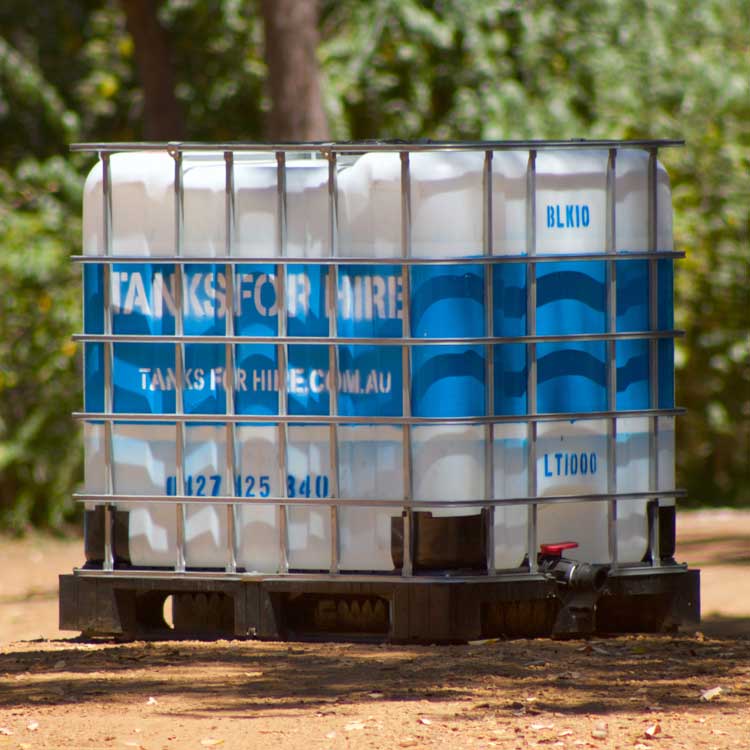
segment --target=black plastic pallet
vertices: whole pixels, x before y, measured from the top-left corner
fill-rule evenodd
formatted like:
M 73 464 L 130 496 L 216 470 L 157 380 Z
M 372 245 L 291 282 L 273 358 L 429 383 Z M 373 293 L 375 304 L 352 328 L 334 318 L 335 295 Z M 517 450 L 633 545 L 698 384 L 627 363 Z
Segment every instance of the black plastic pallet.
M 610 576 L 601 591 L 574 590 L 544 575 L 531 575 L 511 579 L 449 579 L 423 578 L 363 580 L 300 579 L 292 576 L 249 579 L 240 577 L 179 575 L 143 576 L 136 570 L 101 574 L 91 571 L 60 576 L 60 629 L 79 631 L 88 636 L 112 636 L 128 638 L 253 638 L 273 640 L 358 640 L 392 642 L 455 643 L 494 637 L 576 636 L 594 633 L 659 632 L 699 624 L 699 571 L 670 566 Z M 172 596 L 172 626 L 164 620 L 164 603 Z

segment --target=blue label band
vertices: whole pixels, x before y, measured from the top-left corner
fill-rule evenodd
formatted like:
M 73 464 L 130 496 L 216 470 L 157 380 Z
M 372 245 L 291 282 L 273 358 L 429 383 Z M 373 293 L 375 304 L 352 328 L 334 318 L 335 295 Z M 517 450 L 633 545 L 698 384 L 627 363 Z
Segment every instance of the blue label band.
M 337 410 L 345 416 L 402 416 L 403 375 L 400 341 L 403 331 L 403 282 L 399 265 L 341 265 L 336 292 Z M 411 336 L 421 338 L 473 338 L 485 336 L 485 274 L 491 274 L 494 301 L 493 332 L 495 336 L 527 335 L 526 267 L 522 264 L 483 266 L 457 263 L 449 266 L 414 266 L 411 276 Z M 527 407 L 528 352 L 526 344 L 414 346 L 410 354 L 412 414 L 423 417 L 485 416 L 486 356 L 493 350 L 495 415 L 524 415 Z M 183 328 L 186 335 L 223 335 L 226 329 L 227 283 L 234 283 L 234 330 L 240 336 L 277 336 L 279 315 L 276 268 L 271 264 L 237 264 L 229 281 L 225 266 L 217 264 L 185 264 L 183 276 Z M 607 327 L 605 262 L 562 261 L 537 265 L 537 335 L 606 333 Z M 548 342 L 537 345 L 537 410 L 546 413 L 602 411 L 607 409 L 606 342 Z M 175 265 L 168 263 L 114 264 L 111 273 L 112 330 L 116 334 L 173 335 L 176 315 Z M 175 413 L 175 348 L 174 344 L 116 342 L 113 346 L 113 402 L 115 413 Z M 234 346 L 234 402 L 238 414 L 278 415 L 279 377 L 276 344 L 239 344 Z M 290 415 L 329 415 L 332 384 L 328 345 L 289 344 L 285 377 Z M 286 273 L 286 328 L 290 336 L 327 336 L 330 332 L 328 267 L 290 264 Z M 183 404 L 186 414 L 226 414 L 226 349 L 225 345 L 185 344 Z M 617 332 L 649 330 L 649 260 L 617 260 Z M 644 409 L 650 405 L 649 341 L 645 340 L 616 341 L 617 391 L 617 410 Z M 104 332 L 102 266 L 84 266 L 84 321 L 87 334 Z M 85 347 L 85 401 L 88 412 L 103 411 L 103 344 L 89 343 Z M 664 338 L 657 343 L 659 407 L 673 407 L 673 340 Z M 657 267 L 659 331 L 673 326 L 672 260 L 659 260 Z M 393 338 L 393 345 L 346 345 L 347 337 Z

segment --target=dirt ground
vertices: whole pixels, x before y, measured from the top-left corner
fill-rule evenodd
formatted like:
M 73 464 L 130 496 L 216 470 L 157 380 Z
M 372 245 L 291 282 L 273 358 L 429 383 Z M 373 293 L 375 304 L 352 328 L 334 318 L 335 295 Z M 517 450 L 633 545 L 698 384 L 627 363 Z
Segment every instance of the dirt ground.
M 638 636 L 570 641 L 536 640 L 492 641 L 461 646 L 435 647 L 267 643 L 244 641 L 149 643 L 86 642 L 57 629 L 57 575 L 81 563 L 82 543 L 36 536 L 20 541 L 0 540 L 0 749 L 73 748 L 144 748 L 152 750 L 187 748 L 332 748 L 550 748 L 708 749 L 750 748 L 750 512 L 711 511 L 678 515 L 678 559 L 702 569 L 702 628 L 672 636 Z

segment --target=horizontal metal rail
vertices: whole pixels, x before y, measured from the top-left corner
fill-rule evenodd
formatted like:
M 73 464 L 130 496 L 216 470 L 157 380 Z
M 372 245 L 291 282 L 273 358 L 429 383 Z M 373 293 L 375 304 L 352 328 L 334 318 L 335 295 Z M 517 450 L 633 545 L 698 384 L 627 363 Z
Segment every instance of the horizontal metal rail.
M 631 251 L 575 253 L 543 253 L 534 255 L 516 254 L 504 254 L 475 256 L 435 257 L 348 257 L 344 256 L 328 257 L 262 256 L 207 256 L 141 255 L 76 255 L 70 257 L 73 262 L 85 264 L 108 264 L 170 265 L 174 263 L 210 265 L 323 265 L 404 266 L 434 265 L 443 266 L 555 263 L 574 261 L 589 261 L 679 259 L 685 258 L 685 251 L 654 250 L 650 251 Z
M 145 578 L 165 580 L 186 579 L 261 581 L 265 583 L 280 582 L 289 583 L 289 575 L 280 574 L 236 571 L 232 574 L 203 569 L 189 570 L 180 573 L 167 569 L 157 570 L 132 566 L 125 569 L 116 569 L 108 572 L 95 568 L 74 568 L 74 575 L 89 578 Z M 421 572 L 408 578 L 425 584 L 450 582 L 458 584 L 465 582 L 477 582 L 478 577 L 483 581 L 523 582 L 548 580 L 548 575 L 528 572 L 524 567 L 496 571 L 492 573 L 482 572 L 473 575 L 462 572 L 454 574 L 440 572 L 439 576 L 429 572 Z M 357 572 L 342 572 L 335 574 L 295 571 L 293 581 L 304 581 L 345 583 L 394 583 L 403 577 L 399 571 L 365 573 Z M 653 567 L 640 564 L 624 564 L 615 571 L 610 572 L 610 577 L 623 578 L 647 574 L 671 575 L 683 573 L 689 567 L 685 564 L 678 564 L 662 567 L 658 571 L 654 571 Z
M 150 495 L 79 493 L 72 495 L 77 502 L 101 504 L 136 504 L 153 503 L 258 505 L 335 506 L 370 507 L 403 509 L 467 508 L 524 505 L 543 505 L 579 502 L 590 503 L 605 501 L 615 498 L 621 501 L 634 501 L 656 497 L 677 498 L 686 496 L 686 491 L 682 489 L 675 490 L 616 493 L 610 494 L 605 493 L 566 495 L 551 495 L 532 497 L 516 497 L 496 499 L 474 499 L 443 501 L 432 499 L 368 499 L 344 497 L 340 498 L 298 498 L 271 496 L 267 497 L 245 498 L 234 496 Z
M 152 343 L 192 343 L 251 344 L 350 345 L 420 346 L 508 344 L 529 343 L 593 341 L 642 340 L 679 338 L 685 335 L 684 330 L 660 330 L 652 331 L 539 335 L 527 336 L 502 336 L 433 338 L 367 337 L 279 336 L 168 335 L 130 334 L 74 334 L 72 339 L 79 342 Z
M 395 416 L 282 414 L 277 415 L 261 414 L 227 414 L 223 412 L 194 414 L 140 413 L 136 412 L 120 413 L 74 412 L 73 417 L 78 420 L 98 422 L 110 421 L 119 422 L 155 422 L 171 424 L 177 422 L 203 423 L 236 422 L 252 424 L 271 423 L 283 423 L 305 425 L 317 424 L 378 425 L 462 425 L 517 424 L 536 422 L 590 421 L 615 417 L 622 418 L 665 416 L 680 416 L 686 413 L 686 409 L 678 407 L 667 409 L 650 409 L 619 411 L 577 412 L 461 417 L 443 417 Z
M 129 151 L 164 151 L 172 154 L 190 152 L 258 152 L 314 152 L 342 154 L 356 154 L 374 152 L 477 151 L 485 151 L 575 149 L 635 149 L 683 146 L 686 141 L 678 139 L 593 140 L 575 139 L 571 140 L 520 140 L 498 141 L 435 141 L 425 140 L 412 142 L 380 140 L 345 142 L 253 143 L 226 142 L 218 143 L 183 142 L 83 142 L 70 145 L 71 151 L 86 152 L 111 153 Z

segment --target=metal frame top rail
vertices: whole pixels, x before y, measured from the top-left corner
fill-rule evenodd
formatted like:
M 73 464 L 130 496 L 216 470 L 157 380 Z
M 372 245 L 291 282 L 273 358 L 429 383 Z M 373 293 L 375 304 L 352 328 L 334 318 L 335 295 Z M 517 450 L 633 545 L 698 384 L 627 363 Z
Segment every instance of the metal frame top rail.
M 415 141 L 383 140 L 340 142 L 329 141 L 285 143 L 229 142 L 206 143 L 202 142 L 86 142 L 71 144 L 71 150 L 77 152 L 89 152 L 110 153 L 126 151 L 141 151 L 204 152 L 208 151 L 259 152 L 305 152 L 314 151 L 331 153 L 398 152 L 448 151 L 480 151 L 572 149 L 596 149 L 625 148 L 652 149 L 681 146 L 686 142 L 682 139 L 662 139 L 600 140 L 573 139 L 569 140 L 515 140 L 483 141 L 435 141 L 425 140 Z

